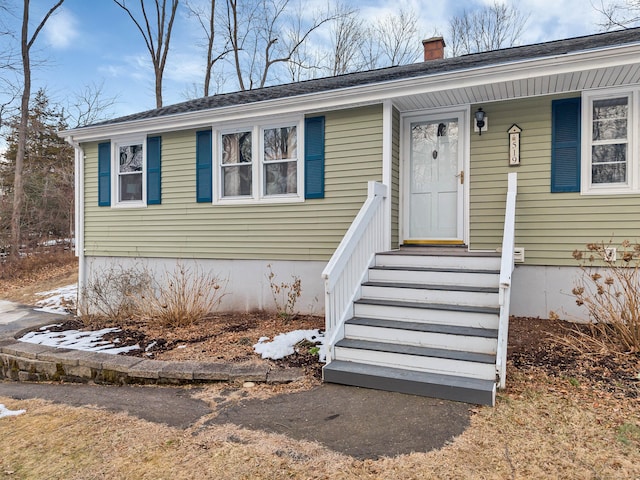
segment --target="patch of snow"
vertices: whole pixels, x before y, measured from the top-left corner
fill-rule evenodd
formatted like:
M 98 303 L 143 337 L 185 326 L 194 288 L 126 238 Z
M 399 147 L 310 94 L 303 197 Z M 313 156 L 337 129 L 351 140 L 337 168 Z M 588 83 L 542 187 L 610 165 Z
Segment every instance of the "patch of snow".
M 72 284 L 58 289 L 36 293 L 36 295 L 41 296 L 45 298 L 36 302 L 37 308 L 34 310 L 51 313 L 67 315 L 69 312 L 67 309 L 68 307 L 75 308 L 75 303 L 77 296 L 77 284 Z
M 145 349 L 145 352 L 147 352 L 153 348 L 158 343 L 155 340 L 151 342 L 150 342 Z
M 30 332 L 18 339 L 23 342 L 55 347 L 113 354 L 125 353 L 130 351 L 140 349 L 139 345 L 120 347 L 116 347 L 114 344 L 102 339 L 103 335 L 109 333 L 122 331 L 117 328 L 107 328 L 95 331 L 88 331 L 70 330 L 59 332 L 52 332 L 48 329 L 36 332 Z
M 254 351 L 259 354 L 264 359 L 280 359 L 295 353 L 295 345 L 304 339 L 319 346 L 319 358 L 322 363 L 326 358 L 326 350 L 324 344 L 324 335 L 317 329 L 313 330 L 299 330 L 279 334 L 270 342 L 266 342 L 270 337 L 261 337 L 256 345 L 254 345 Z
M 21 414 L 26 413 L 26 410 L 17 410 L 13 411 L 9 410 L 2 404 L 0 404 L 0 418 L 11 416 L 16 416 Z

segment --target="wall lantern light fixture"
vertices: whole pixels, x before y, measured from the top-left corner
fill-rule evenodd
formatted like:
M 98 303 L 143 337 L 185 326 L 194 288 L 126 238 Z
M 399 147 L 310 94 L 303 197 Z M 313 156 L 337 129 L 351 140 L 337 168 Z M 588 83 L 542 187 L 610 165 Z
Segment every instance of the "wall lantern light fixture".
M 485 126 L 485 113 L 481 107 L 475 112 L 475 117 L 476 125 L 478 129 L 479 133 L 480 136 L 482 132 L 482 130 Z

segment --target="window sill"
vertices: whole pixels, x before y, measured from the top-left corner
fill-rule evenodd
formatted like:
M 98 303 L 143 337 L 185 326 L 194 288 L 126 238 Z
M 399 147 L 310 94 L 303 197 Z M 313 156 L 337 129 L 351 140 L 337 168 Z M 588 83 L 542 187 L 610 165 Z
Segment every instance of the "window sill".
M 137 208 L 146 208 L 147 206 L 148 205 L 144 202 L 140 201 L 131 201 L 127 202 L 120 202 L 113 205 L 112 208 L 116 208 L 117 209 L 122 208 L 126 209 Z
M 219 199 L 213 202 L 214 205 L 268 205 L 292 203 L 300 203 L 304 202 L 304 198 L 297 195 L 293 196 L 282 196 L 264 197 L 260 199 L 250 198 L 229 198 Z
M 640 190 L 625 185 L 620 187 L 612 187 L 608 186 L 599 188 L 600 187 L 589 187 L 588 189 L 582 188 L 580 194 L 586 196 L 609 195 L 636 195 L 640 194 Z

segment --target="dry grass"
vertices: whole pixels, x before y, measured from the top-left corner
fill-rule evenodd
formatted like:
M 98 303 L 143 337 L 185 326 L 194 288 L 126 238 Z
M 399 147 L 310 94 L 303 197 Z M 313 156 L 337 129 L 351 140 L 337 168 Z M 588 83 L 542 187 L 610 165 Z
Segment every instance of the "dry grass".
M 19 479 L 87 479 L 91 478 L 172 479 L 202 478 L 265 479 L 295 478 L 306 479 L 373 479 L 384 478 L 423 479 L 527 479 L 531 478 L 586 479 L 640 479 L 640 403 L 633 399 L 618 399 L 587 387 L 573 387 L 568 382 L 547 377 L 542 371 L 525 372 L 511 372 L 511 389 L 500 396 L 495 408 L 477 408 L 467 431 L 442 450 L 376 460 L 358 461 L 311 442 L 294 441 L 284 436 L 244 430 L 234 426 L 205 426 L 204 421 L 186 431 L 157 425 L 123 415 L 94 410 L 51 405 L 41 401 L 15 401 L 0 397 L 0 402 L 12 409 L 26 408 L 27 414 L 0 419 L 0 477 Z M 202 397 L 216 398 L 216 386 L 212 389 Z M 255 395 L 278 393 L 266 387 Z
M 77 282 L 77 259 L 72 252 L 61 251 L 53 253 L 40 255 L 35 255 L 18 260 L 0 264 L 0 286 L 1 298 L 33 306 L 37 300 L 42 300 L 35 293 L 49 290 L 56 287 L 71 284 Z

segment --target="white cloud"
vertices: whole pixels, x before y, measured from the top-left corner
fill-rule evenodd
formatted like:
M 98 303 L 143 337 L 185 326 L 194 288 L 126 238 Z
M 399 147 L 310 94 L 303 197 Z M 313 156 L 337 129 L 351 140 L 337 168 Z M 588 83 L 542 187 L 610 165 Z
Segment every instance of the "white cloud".
M 43 31 L 47 41 L 54 48 L 64 49 L 72 45 L 76 39 L 80 38 L 80 33 L 77 27 L 78 22 L 74 15 L 67 9 L 61 9 L 50 17 L 47 22 Z

